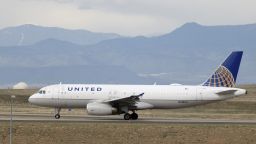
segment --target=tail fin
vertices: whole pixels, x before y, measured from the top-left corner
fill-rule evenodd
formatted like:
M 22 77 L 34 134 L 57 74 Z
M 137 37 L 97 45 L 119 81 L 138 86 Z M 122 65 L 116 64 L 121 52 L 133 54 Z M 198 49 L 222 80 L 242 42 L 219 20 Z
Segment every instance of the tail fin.
M 235 87 L 236 80 L 240 64 L 243 53 L 243 51 L 233 51 L 228 57 L 218 68 L 208 79 L 207 81 L 202 84 L 203 86 L 220 87 Z

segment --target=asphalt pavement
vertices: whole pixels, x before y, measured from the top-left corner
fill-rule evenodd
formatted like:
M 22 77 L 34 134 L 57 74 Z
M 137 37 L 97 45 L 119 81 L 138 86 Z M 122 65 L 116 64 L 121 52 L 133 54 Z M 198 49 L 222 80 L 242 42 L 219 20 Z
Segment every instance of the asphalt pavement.
M 256 120 L 252 120 L 228 119 L 210 119 L 190 118 L 174 118 L 148 117 L 141 117 L 137 120 L 124 120 L 122 116 L 117 115 L 111 116 L 63 116 L 62 115 L 60 119 L 55 119 L 54 116 L 48 115 L 32 115 L 26 114 L 28 115 L 13 115 L 13 121 L 30 122 L 80 122 L 84 123 L 88 122 L 93 123 L 95 122 L 100 123 L 159 123 L 180 124 L 256 124 Z M 0 115 L 0 121 L 9 121 L 11 116 L 7 115 L 2 115 L 4 114 Z

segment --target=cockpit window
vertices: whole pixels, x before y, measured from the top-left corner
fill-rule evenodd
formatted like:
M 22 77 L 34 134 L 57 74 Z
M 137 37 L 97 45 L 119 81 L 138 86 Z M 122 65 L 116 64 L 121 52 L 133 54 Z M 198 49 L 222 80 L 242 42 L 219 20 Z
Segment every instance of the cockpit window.
M 41 90 L 37 93 L 41 94 L 45 94 L 47 92 L 45 90 Z

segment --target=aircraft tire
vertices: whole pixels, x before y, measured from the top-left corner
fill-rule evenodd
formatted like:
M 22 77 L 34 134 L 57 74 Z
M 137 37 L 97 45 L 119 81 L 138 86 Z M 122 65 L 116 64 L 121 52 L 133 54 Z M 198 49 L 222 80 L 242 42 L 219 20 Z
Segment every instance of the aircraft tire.
M 132 116 L 128 113 L 125 113 L 124 116 L 124 120 L 129 120 L 131 117 Z
M 138 114 L 136 113 L 132 113 L 131 116 L 132 121 L 133 120 L 137 120 L 138 118 Z
M 55 116 L 55 119 L 59 119 L 60 117 L 59 113 L 58 115 L 57 113 Z

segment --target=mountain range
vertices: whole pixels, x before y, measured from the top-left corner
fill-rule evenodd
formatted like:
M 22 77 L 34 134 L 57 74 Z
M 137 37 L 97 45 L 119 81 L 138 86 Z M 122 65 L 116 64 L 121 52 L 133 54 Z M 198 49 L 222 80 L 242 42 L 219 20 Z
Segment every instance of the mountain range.
M 0 30 L 0 42 L 1 46 L 18 46 L 35 44 L 35 43 L 48 39 L 53 39 L 65 41 L 76 44 L 83 45 L 94 44 L 104 40 L 112 39 L 120 37 L 120 35 L 112 33 L 99 33 L 91 32 L 87 30 L 71 30 L 55 27 L 45 27 L 29 24 L 19 26 L 15 27 L 10 27 Z
M 255 73 L 256 67 L 256 24 L 216 26 L 206 26 L 195 23 L 187 23 L 173 31 L 159 36 L 149 37 L 140 36 L 134 37 L 126 37 L 115 34 L 95 33 L 84 30 L 68 30 L 60 28 L 47 27 L 43 27 L 32 25 L 25 25 L 14 27 L 5 28 L 0 31 L 0 70 L 1 72 L 0 85 L 12 84 L 20 81 L 24 81 L 30 84 L 46 84 L 63 82 L 64 83 L 106 83 L 129 84 L 152 84 L 155 82 L 159 84 L 181 83 L 184 84 L 199 84 L 207 78 L 227 56 L 231 51 L 238 50 L 244 51 L 244 53 L 238 78 L 238 83 L 256 83 Z

